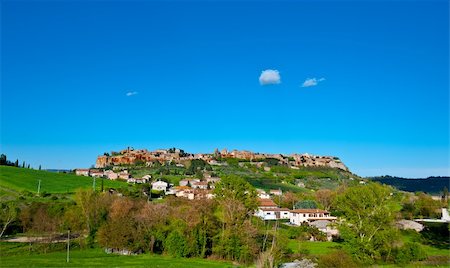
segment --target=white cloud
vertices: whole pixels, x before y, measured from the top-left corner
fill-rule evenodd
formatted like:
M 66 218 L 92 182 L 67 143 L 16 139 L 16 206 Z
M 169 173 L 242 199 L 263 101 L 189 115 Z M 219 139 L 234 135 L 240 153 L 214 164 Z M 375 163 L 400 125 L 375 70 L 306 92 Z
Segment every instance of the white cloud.
M 139 92 L 133 91 L 131 92 L 127 92 L 126 95 L 128 97 L 135 95 L 139 94 L 137 93 Z
M 302 87 L 310 87 L 318 85 L 318 83 L 323 81 L 326 79 L 324 78 L 317 79 L 315 78 L 309 78 L 307 79 L 303 82 Z
M 281 83 L 281 80 L 280 75 L 278 70 L 267 69 L 269 70 L 263 70 L 259 78 L 259 81 L 261 85 L 277 84 Z

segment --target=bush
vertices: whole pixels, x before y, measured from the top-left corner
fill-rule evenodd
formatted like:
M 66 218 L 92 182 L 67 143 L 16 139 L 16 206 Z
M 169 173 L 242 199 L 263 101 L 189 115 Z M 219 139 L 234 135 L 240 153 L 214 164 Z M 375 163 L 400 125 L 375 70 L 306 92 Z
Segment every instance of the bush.
M 323 267 L 324 268 L 328 268 L 333 267 L 338 268 L 342 267 L 343 268 L 347 268 L 358 267 L 358 266 L 349 255 L 345 252 L 341 250 L 337 251 L 335 251 L 331 253 L 324 255 L 319 258 L 318 265 L 319 268 Z
M 409 263 L 413 261 L 418 261 L 426 259 L 427 256 L 425 251 L 419 243 L 411 242 L 413 243 L 409 242 L 399 248 L 396 248 L 393 252 L 393 254 L 394 262 L 398 264 L 405 264 Z

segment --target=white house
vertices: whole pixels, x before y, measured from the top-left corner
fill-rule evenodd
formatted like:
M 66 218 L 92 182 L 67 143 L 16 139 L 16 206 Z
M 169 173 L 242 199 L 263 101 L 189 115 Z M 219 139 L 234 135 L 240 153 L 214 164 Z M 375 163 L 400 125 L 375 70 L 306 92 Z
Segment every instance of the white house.
M 183 179 L 179 181 L 179 185 L 182 186 L 187 186 L 189 184 L 189 180 L 187 179 Z
M 150 181 L 152 177 L 151 175 L 146 175 L 142 177 L 142 179 L 146 179 L 146 181 Z
M 282 191 L 280 190 L 274 190 L 272 189 L 268 192 L 272 195 L 281 196 L 282 195 Z
M 118 178 L 118 174 L 111 170 L 108 170 L 104 171 L 104 177 L 105 175 L 108 179 L 112 180 L 116 180 Z
M 337 219 L 336 217 L 331 216 L 329 212 L 325 210 L 315 209 L 296 209 L 290 211 L 290 223 L 296 225 L 300 225 L 304 222 L 310 222 L 318 220 L 326 220 L 333 221 Z
M 103 177 L 104 173 L 103 171 L 95 170 L 91 170 L 89 174 L 91 177 L 95 177 L 98 178 Z
M 260 189 L 256 189 L 257 193 L 258 193 L 258 197 L 262 199 L 270 199 L 270 195 L 265 192 L 264 190 Z
M 76 169 L 75 171 L 76 175 L 81 176 L 89 176 L 89 169 Z
M 152 189 L 155 190 L 162 191 L 166 192 L 166 191 L 168 187 L 169 186 L 167 182 L 161 181 L 156 181 L 152 183 Z
M 192 187 L 194 189 L 204 189 L 204 190 L 208 189 L 208 183 L 204 181 L 199 181 L 201 182 L 192 182 L 191 188 Z
M 285 219 L 289 219 L 290 217 L 290 210 L 286 208 L 258 208 L 258 209 L 255 214 L 257 216 L 264 220 L 270 220 Z

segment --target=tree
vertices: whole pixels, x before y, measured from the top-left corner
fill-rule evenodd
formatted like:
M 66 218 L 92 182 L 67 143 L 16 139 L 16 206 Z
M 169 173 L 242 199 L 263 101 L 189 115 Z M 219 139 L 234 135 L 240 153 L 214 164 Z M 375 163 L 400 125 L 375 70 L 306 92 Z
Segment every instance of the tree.
M 19 161 L 20 160 L 16 159 L 14 166 L 17 167 L 19 166 Z
M 216 241 L 213 251 L 218 255 L 228 259 L 247 263 L 253 260 L 258 253 L 259 249 L 256 242 L 257 230 L 251 223 L 250 218 L 257 206 L 256 191 L 248 182 L 241 178 L 236 176 L 231 175 L 229 176 L 224 176 L 220 182 L 216 186 L 214 192 L 216 196 L 222 216 L 222 230 Z
M 320 203 L 323 207 L 325 210 L 329 210 L 331 207 L 336 196 L 336 194 L 335 192 L 328 189 L 319 189 L 315 194 L 316 201 Z
M 18 212 L 16 206 L 12 203 L 5 203 L 1 205 L 0 216 L 1 229 L 0 238 L 1 238 L 11 223 L 16 220 Z
M 251 185 L 245 180 L 237 176 L 230 175 L 228 176 L 224 176 L 221 180 L 216 186 L 214 192 L 216 195 L 216 199 L 220 202 L 231 200 L 236 200 L 242 203 L 247 211 L 254 211 L 257 207 L 257 196 L 255 188 Z
M 22 166 L 22 168 L 25 168 L 25 161 L 23 161 Z
M 0 157 L 0 165 L 7 165 L 7 158 L 5 154 L 1 154 Z
M 41 166 L 40 164 L 38 169 L 41 170 Z
M 384 255 L 389 254 L 391 248 L 396 238 L 396 230 L 393 226 L 396 213 L 399 209 L 396 202 L 392 196 L 392 188 L 375 183 L 353 187 L 348 188 L 336 198 L 336 208 L 345 220 L 340 223 L 339 228 L 340 232 L 348 251 L 352 254 L 355 259 L 366 263 L 370 263 Z
M 316 209 L 318 208 L 317 203 L 313 200 L 301 200 L 294 205 L 294 209 Z
M 443 189 L 443 193 L 442 198 L 444 202 L 448 200 L 447 199 L 449 195 L 449 191 L 447 187 L 444 187 Z

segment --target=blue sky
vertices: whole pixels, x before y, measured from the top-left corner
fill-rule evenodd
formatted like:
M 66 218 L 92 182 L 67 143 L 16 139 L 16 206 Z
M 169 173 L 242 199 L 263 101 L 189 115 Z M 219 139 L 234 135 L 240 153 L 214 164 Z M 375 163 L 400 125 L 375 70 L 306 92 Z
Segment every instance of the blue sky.
M 246 149 L 262 152 L 305 153 L 339 156 L 353 171 L 362 176 L 389 174 L 410 177 L 449 174 L 449 1 L 344 1 L 245 1 L 172 1 L 168 2 L 72 1 L 1 1 L 1 151 L 14 160 L 18 158 L 44 168 L 71 168 L 91 166 L 98 154 L 127 147 L 155 149 L 175 146 L 191 152 L 212 152 L 215 148 Z M 264 70 L 270 70 L 264 78 L 265 84 L 259 81 Z

